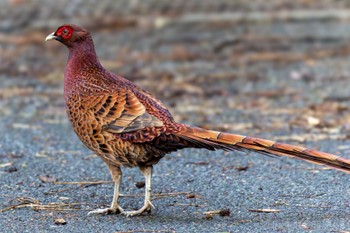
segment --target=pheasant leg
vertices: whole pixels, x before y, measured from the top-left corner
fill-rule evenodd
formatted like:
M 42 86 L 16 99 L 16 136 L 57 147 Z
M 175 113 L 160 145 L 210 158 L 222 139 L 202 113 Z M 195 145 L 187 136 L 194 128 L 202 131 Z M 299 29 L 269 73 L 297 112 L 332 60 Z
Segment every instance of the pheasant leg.
M 145 179 L 145 196 L 144 203 L 143 207 L 138 210 L 134 211 L 127 211 L 121 212 L 124 214 L 129 217 L 130 216 L 135 216 L 140 215 L 145 212 L 150 212 L 152 207 L 153 208 L 154 208 L 153 204 L 151 202 L 151 183 L 152 171 L 153 167 L 151 166 L 147 166 L 145 167 L 140 167 L 140 170 L 143 175 L 144 175 Z
M 99 209 L 94 210 L 89 212 L 88 215 L 97 214 L 114 214 L 123 213 L 124 211 L 119 205 L 118 203 L 120 186 L 122 175 L 121 169 L 118 167 L 108 166 L 112 176 L 114 183 L 114 191 L 113 200 L 111 205 L 109 208 Z

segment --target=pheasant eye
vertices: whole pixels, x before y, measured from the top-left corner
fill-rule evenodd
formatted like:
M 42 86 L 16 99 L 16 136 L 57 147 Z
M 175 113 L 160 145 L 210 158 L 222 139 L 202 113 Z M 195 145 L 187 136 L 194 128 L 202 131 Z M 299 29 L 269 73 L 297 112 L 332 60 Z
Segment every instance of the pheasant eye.
M 61 27 L 63 28 L 59 28 L 57 32 L 57 35 L 61 36 L 62 38 L 67 39 L 70 37 L 71 37 L 71 36 L 73 32 L 72 28 L 68 27 Z

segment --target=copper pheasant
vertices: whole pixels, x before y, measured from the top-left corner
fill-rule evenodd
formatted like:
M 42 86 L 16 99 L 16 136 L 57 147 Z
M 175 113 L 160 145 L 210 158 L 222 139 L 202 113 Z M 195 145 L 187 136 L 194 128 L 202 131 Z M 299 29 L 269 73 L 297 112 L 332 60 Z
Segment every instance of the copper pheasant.
M 45 40 L 57 40 L 66 46 L 69 50 L 69 55 L 64 74 L 64 94 L 68 116 L 75 132 L 84 144 L 93 151 L 107 164 L 115 185 L 113 200 L 111 206 L 105 209 L 99 209 L 89 212 L 89 214 L 116 213 L 122 213 L 128 216 L 138 215 L 151 210 L 151 184 L 152 166 L 168 153 L 185 148 L 204 148 L 210 150 L 247 150 L 265 154 L 281 156 L 288 156 L 331 167 L 346 172 L 350 172 L 350 160 L 339 157 L 335 155 L 263 139 L 207 130 L 175 122 L 172 116 L 165 106 L 153 96 L 130 81 L 106 70 L 99 61 L 96 55 L 92 38 L 87 30 L 75 25 L 68 24 L 59 27 L 55 32 L 47 36 Z M 145 195 L 143 207 L 135 211 L 125 211 L 118 205 L 119 189 L 122 176 L 121 166 L 130 167 L 139 167 L 145 178 Z

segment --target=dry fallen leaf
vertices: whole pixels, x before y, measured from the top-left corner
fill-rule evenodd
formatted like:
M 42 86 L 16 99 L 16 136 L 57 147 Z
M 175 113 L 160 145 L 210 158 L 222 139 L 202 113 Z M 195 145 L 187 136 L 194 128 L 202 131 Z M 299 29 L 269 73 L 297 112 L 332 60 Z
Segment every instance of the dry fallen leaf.
M 13 163 L 14 162 L 10 162 L 6 163 L 0 164 L 0 168 L 7 167 L 7 166 L 11 166 Z
M 223 217 L 226 216 L 230 216 L 231 212 L 230 213 L 230 209 L 222 209 L 218 210 L 208 211 L 203 213 L 206 217 L 209 216 L 215 215 L 219 215 Z
M 312 116 L 307 116 L 307 121 L 310 126 L 315 126 L 319 124 L 320 124 L 321 120 L 320 122 L 320 119 Z
M 67 223 L 65 219 L 61 218 L 56 218 L 58 219 L 54 219 L 54 223 L 57 225 L 65 225 Z
M 47 183 L 55 182 L 56 180 L 56 178 L 45 175 L 40 175 L 39 178 L 42 182 Z
M 244 171 L 248 170 L 249 166 L 237 166 L 234 168 L 238 171 Z
M 300 225 L 304 230 L 311 230 L 311 229 L 307 224 L 303 223 Z

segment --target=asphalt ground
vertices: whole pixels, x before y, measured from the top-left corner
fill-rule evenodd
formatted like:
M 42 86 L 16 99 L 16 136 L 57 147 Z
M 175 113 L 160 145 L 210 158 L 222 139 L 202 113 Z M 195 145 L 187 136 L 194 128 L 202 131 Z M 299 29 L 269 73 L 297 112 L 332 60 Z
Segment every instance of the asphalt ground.
M 276 140 L 340 155 L 350 159 L 350 92 L 350 61 L 349 57 L 350 23 L 348 16 L 340 16 L 334 12 L 348 9 L 343 1 L 320 1 L 313 6 L 301 1 L 277 7 L 275 1 L 265 5 L 259 2 L 246 4 L 240 3 L 240 8 L 229 5 L 227 11 L 234 15 L 250 12 L 245 20 L 222 17 L 224 9 L 214 5 L 206 8 L 204 4 L 192 11 L 179 7 L 174 10 L 160 11 L 161 7 L 132 6 L 115 20 L 103 19 L 104 11 L 99 11 L 87 18 L 85 9 L 100 9 L 92 3 L 81 6 L 78 0 L 72 8 L 66 3 L 59 12 L 56 5 L 33 0 L 29 9 L 19 1 L 3 1 L 0 16 L 0 130 L 0 232 L 346 232 L 350 230 L 349 215 L 350 184 L 348 174 L 294 159 L 269 157 L 251 153 L 212 151 L 188 149 L 168 155 L 155 166 L 153 180 L 153 203 L 155 207 L 151 214 L 129 218 L 119 215 L 87 216 L 87 212 L 111 204 L 113 186 L 107 169 L 101 160 L 83 146 L 72 130 L 66 116 L 63 98 L 63 71 L 67 53 L 66 48 L 56 43 L 45 44 L 43 39 L 65 21 L 90 27 L 102 63 L 109 69 L 126 77 L 153 93 L 165 103 L 178 121 L 207 128 Z M 135 184 L 144 180 L 137 169 L 124 169 L 121 204 L 126 209 L 134 209 L 142 206 L 144 189 L 137 188 Z M 288 10 L 290 18 L 273 18 L 269 12 Z M 227 209 L 230 216 L 208 215 L 204 212 Z M 319 14 L 330 8 L 336 10 L 326 17 Z M 115 6 L 109 1 L 103 1 L 103 6 Z M 81 13 L 72 17 L 78 5 Z M 256 21 L 252 15 L 258 15 L 262 20 Z

